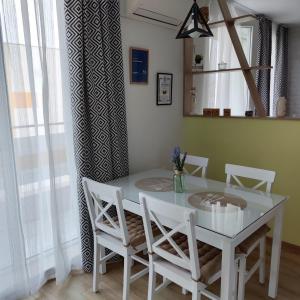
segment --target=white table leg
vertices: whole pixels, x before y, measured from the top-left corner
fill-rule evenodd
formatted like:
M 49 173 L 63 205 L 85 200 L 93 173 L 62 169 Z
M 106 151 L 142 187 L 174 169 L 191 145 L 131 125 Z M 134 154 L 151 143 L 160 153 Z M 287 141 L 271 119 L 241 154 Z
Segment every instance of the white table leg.
M 282 232 L 283 214 L 283 206 L 280 206 L 277 210 L 277 212 L 275 216 L 274 223 L 273 239 L 272 248 L 271 263 L 270 274 L 269 289 L 268 293 L 269 297 L 274 298 L 276 298 L 277 294 L 277 293 L 279 274 L 280 259 L 281 253 L 281 236 Z
M 234 277 L 235 267 L 234 260 L 235 256 L 234 249 L 230 240 L 224 240 L 223 242 L 222 259 L 221 282 L 221 300 L 232 300 L 233 295 Z

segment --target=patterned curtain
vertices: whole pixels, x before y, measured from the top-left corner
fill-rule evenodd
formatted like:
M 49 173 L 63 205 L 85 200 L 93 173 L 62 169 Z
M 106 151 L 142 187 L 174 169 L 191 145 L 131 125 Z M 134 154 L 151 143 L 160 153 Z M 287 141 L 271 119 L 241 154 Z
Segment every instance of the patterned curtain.
M 276 55 L 275 68 L 274 91 L 274 113 L 276 116 L 276 110 L 277 102 L 280 97 L 287 97 L 288 83 L 288 28 L 284 27 L 283 25 L 279 25 L 277 29 L 276 40 Z
M 71 85 L 72 107 L 75 147 L 75 155 L 77 167 L 80 216 L 83 270 L 91 273 L 93 265 L 93 236 L 88 212 L 80 179 L 85 176 L 97 181 L 105 182 L 128 174 L 128 156 L 127 131 L 122 54 L 119 0 L 65 0 L 65 15 L 68 44 L 69 66 Z
M 258 29 L 258 38 L 257 59 L 256 64 L 262 66 L 271 66 L 272 44 L 272 22 L 263 15 L 257 15 L 259 24 Z M 271 71 L 267 69 L 268 70 L 258 70 L 256 74 L 256 82 L 261 98 L 264 107 L 267 115 L 269 115 L 270 111 L 270 87 Z

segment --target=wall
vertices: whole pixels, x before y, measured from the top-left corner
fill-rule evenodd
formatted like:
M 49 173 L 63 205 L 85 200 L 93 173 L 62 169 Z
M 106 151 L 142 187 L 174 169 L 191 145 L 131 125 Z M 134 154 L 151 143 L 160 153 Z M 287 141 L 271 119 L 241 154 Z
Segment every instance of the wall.
M 288 77 L 289 79 L 288 92 L 288 96 L 289 110 L 291 113 L 291 115 L 296 114 L 300 118 L 300 87 L 299 83 L 300 75 L 300 38 L 299 40 L 300 32 L 300 27 L 293 27 L 289 29 L 289 68 L 289 73 Z
M 183 64 L 182 41 L 174 39 L 176 32 L 162 27 L 128 19 L 123 17 L 121 20 L 122 31 L 125 82 L 127 113 L 130 172 L 134 172 L 146 169 L 158 167 L 167 164 L 170 160 L 171 148 L 178 144 L 181 138 L 182 118 L 182 99 L 183 89 L 182 84 Z M 149 81 L 148 85 L 138 85 L 129 83 L 129 46 L 145 48 L 149 49 Z M 173 104 L 170 106 L 156 106 L 156 72 L 164 72 L 173 73 Z
M 192 154 L 209 157 L 208 177 L 211 178 L 224 181 L 225 179 L 224 169 L 225 163 L 231 163 L 273 170 L 277 171 L 273 192 L 279 194 L 291 196 L 286 204 L 284 221 L 283 240 L 300 246 L 300 224 L 299 220 L 300 214 L 300 188 L 299 184 L 300 148 L 300 141 L 299 137 L 300 127 L 300 121 L 268 120 L 224 119 L 220 118 L 216 119 L 194 117 L 184 118 L 183 127 L 183 145 L 185 150 Z

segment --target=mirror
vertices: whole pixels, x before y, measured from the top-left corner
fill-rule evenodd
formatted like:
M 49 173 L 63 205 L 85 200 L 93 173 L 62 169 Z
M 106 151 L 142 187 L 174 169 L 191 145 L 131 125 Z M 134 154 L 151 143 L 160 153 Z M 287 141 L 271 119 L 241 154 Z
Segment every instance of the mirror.
M 259 91 L 267 116 L 274 118 L 300 118 L 300 70 L 300 42 L 299 38 L 300 30 L 300 11 L 295 7 L 297 13 L 293 13 L 294 0 L 286 0 L 283 7 L 283 1 L 276 1 L 270 6 L 269 0 L 239 0 L 237 1 L 229 1 L 229 6 L 232 17 L 235 18 L 235 26 L 246 58 Z M 229 34 L 224 22 L 219 22 L 223 17 L 217 1 L 208 1 L 209 11 L 209 23 L 214 36 L 213 38 L 192 39 L 192 82 L 189 88 L 191 98 L 190 115 L 246 117 L 257 117 L 256 109 Z M 282 14 L 275 14 L 281 8 Z

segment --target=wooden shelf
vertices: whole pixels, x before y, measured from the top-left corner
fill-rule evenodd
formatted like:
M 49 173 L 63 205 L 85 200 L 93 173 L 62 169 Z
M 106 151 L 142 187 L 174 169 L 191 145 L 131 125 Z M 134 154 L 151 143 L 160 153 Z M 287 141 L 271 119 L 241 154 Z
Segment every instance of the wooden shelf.
M 208 70 L 201 70 L 193 69 L 192 72 L 194 74 L 207 74 L 212 73 L 229 72 L 237 71 L 250 70 L 258 70 L 271 69 L 274 67 L 270 66 L 252 66 L 248 68 L 234 68 L 226 69 Z
M 233 23 L 234 23 L 238 21 L 243 22 L 241 21 L 245 22 L 255 20 L 257 19 L 255 15 L 248 14 L 246 15 L 238 16 L 238 17 L 230 18 L 232 19 L 226 22 Z M 225 26 L 225 20 L 219 20 L 214 22 L 208 23 L 209 26 L 213 28 L 224 24 Z

